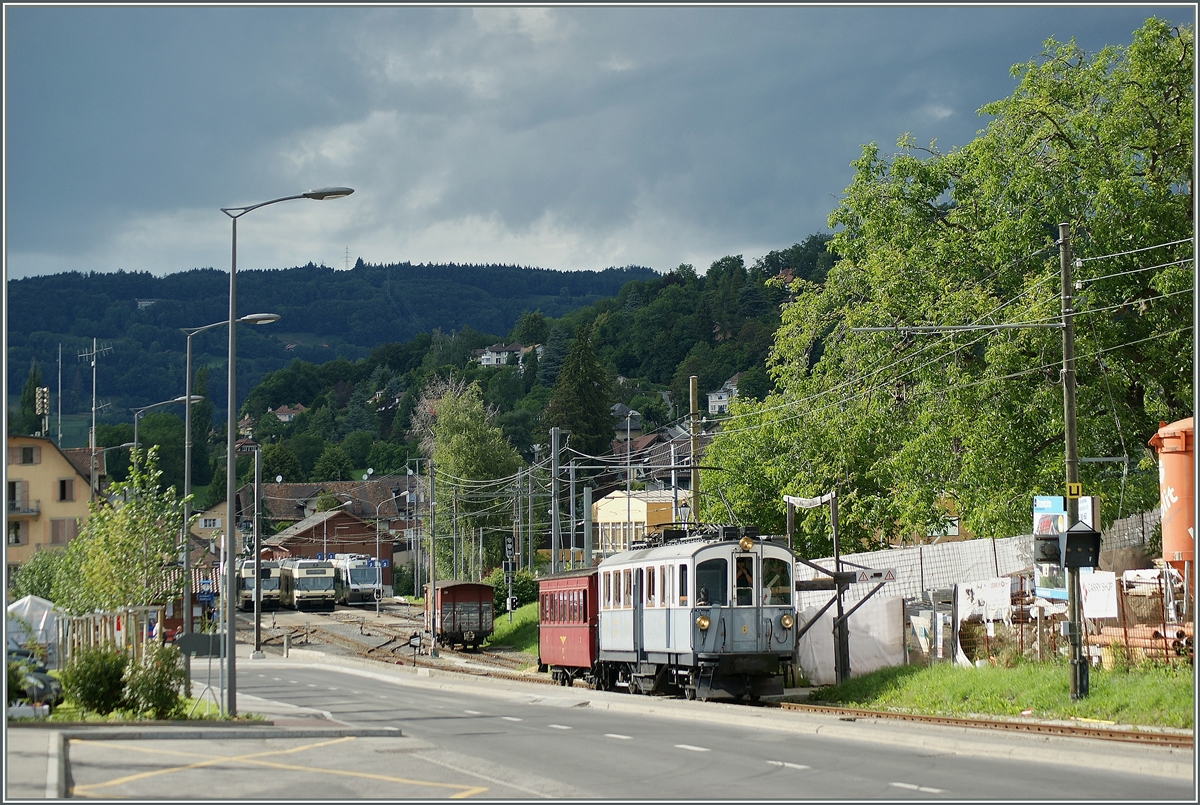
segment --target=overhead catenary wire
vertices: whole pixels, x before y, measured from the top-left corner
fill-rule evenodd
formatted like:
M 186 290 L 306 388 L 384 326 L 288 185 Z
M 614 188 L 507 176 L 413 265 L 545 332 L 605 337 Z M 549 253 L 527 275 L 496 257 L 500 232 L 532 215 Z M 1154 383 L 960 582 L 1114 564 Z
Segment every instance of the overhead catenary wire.
M 1190 242 L 1194 239 L 1189 237 L 1165 243 L 1114 253 L 1083 258 L 1077 258 L 1077 262 L 1086 262 L 1123 256 Z

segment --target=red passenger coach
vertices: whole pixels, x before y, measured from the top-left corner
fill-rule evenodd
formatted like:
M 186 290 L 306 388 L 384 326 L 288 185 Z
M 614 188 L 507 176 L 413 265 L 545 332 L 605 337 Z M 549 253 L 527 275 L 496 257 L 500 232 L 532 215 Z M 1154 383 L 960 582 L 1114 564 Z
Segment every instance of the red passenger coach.
M 436 596 L 438 623 L 435 631 L 438 643 L 451 648 L 455 645 L 461 645 L 465 648 L 476 648 L 493 632 L 493 615 L 494 587 L 488 584 L 463 581 L 446 580 L 436 582 Z M 430 597 L 427 583 L 424 587 L 425 593 L 425 622 L 427 629 L 430 622 Z
M 597 571 L 593 568 L 549 576 L 539 580 L 539 670 L 550 670 L 552 677 L 563 685 L 571 685 L 574 678 L 590 673 L 598 655 Z

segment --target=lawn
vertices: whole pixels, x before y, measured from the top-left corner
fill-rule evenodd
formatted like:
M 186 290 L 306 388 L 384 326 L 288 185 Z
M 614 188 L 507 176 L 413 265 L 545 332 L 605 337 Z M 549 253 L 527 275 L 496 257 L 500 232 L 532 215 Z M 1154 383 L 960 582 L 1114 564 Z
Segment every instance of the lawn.
M 488 646 L 509 646 L 513 649 L 536 657 L 538 653 L 537 641 L 538 637 L 537 629 L 538 607 L 534 601 L 513 611 L 511 624 L 508 612 L 498 613 L 494 621 L 494 630 L 492 636 L 484 643 Z
M 1012 667 L 965 668 L 947 663 L 930 666 L 905 666 L 882 669 L 815 692 L 809 702 L 844 706 L 957 716 L 975 715 L 1012 717 L 1025 716 L 1052 720 L 1083 719 L 1127 725 L 1194 728 L 1194 676 L 1191 666 L 1144 665 L 1110 670 L 1090 669 L 1088 697 L 1073 702 L 1069 696 L 1068 666 L 1064 663 L 1022 663 Z

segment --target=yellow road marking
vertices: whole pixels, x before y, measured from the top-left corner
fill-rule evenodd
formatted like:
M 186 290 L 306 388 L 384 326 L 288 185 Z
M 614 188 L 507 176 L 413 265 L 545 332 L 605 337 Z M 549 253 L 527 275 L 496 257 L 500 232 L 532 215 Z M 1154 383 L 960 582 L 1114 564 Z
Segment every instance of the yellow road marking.
M 355 777 L 419 786 L 463 789 L 449 798 L 464 798 L 487 791 L 487 787 L 416 780 L 364 772 L 298 766 L 257 759 L 277 755 L 284 755 L 353 740 L 351 736 L 283 750 L 276 750 L 241 756 L 206 755 L 208 759 L 194 763 L 130 775 L 105 782 L 72 787 L 70 795 L 98 796 L 108 798 L 116 796 L 94 793 L 95 789 L 105 788 L 141 779 L 208 766 L 225 761 L 290 770 Z M 70 739 L 74 742 L 86 744 L 102 744 L 150 754 L 194 757 L 199 754 L 118 744 L 110 741 L 98 741 L 82 739 Z

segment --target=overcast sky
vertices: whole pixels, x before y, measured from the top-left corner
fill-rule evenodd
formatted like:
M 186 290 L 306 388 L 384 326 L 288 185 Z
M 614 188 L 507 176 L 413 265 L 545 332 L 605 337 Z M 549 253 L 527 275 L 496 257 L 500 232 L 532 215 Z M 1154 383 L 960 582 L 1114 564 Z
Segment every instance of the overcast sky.
M 984 124 L 977 108 L 1013 91 L 1009 67 L 1038 55 L 1044 38 L 1074 39 L 1087 50 L 1128 42 L 1148 15 L 1191 23 L 1192 6 L 639 8 L 414 8 L 18 7 L 6 6 L 5 262 L 9 277 L 80 271 L 139 270 L 160 274 L 208 266 L 229 269 L 231 224 L 218 208 L 247 205 L 329 184 L 354 187 L 354 196 L 334 202 L 295 201 L 255 211 L 239 221 L 239 268 L 282 268 L 314 262 L 341 268 L 345 254 L 371 262 L 493 262 L 569 270 L 637 264 L 665 271 L 685 261 L 700 270 L 727 253 L 753 258 L 828 229 L 827 217 L 847 183 L 861 144 L 876 141 L 889 153 L 905 131 L 946 148 L 969 141 Z

